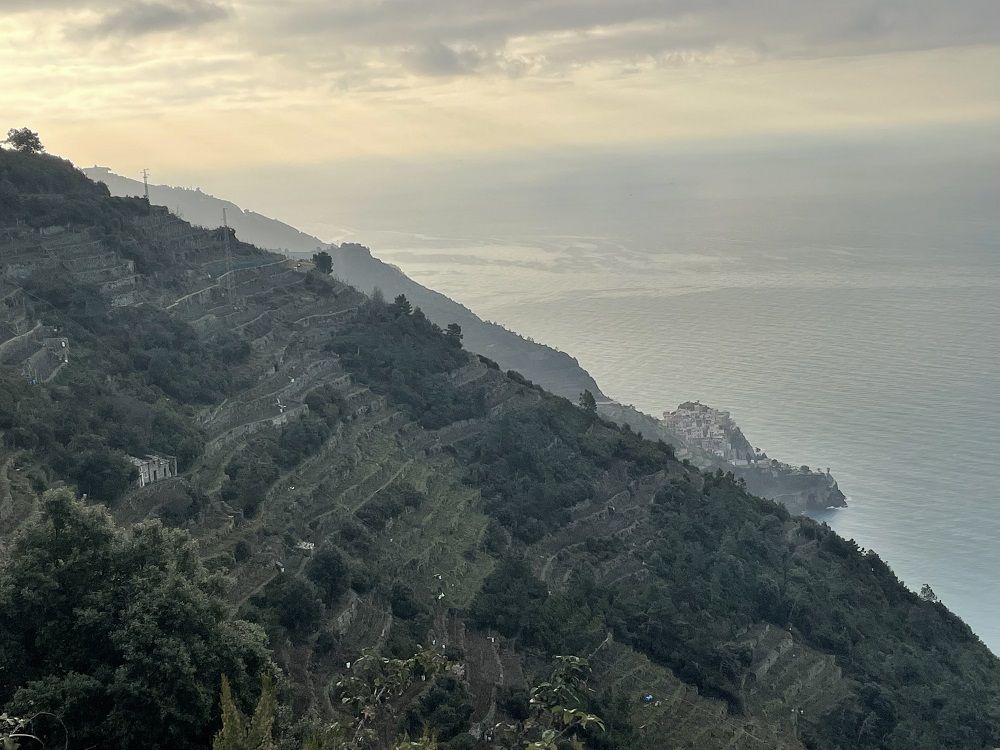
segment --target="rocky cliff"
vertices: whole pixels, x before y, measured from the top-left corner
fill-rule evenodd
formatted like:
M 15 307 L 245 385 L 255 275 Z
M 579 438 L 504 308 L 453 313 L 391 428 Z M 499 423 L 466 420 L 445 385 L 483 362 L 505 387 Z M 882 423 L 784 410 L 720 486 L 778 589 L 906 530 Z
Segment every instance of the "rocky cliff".
M 792 513 L 807 513 L 847 505 L 846 498 L 833 477 L 829 474 L 813 470 L 804 470 L 773 459 L 737 465 L 688 442 L 665 422 L 627 406 L 611 401 L 598 403 L 599 413 L 620 424 L 627 424 L 633 430 L 650 440 L 661 440 L 675 447 L 678 457 L 689 461 L 703 470 L 731 472 L 745 483 L 752 493 L 783 503 Z M 751 451 L 750 444 L 740 431 L 737 440 L 742 447 Z

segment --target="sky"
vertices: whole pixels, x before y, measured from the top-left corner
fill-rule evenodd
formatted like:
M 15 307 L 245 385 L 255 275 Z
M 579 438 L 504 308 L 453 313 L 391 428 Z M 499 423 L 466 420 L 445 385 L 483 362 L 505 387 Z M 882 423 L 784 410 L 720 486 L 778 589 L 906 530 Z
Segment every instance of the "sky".
M 991 0 L 431 0 L 0 0 L 0 128 L 28 125 L 41 133 L 48 149 L 82 165 L 103 164 L 130 176 L 147 166 L 163 183 L 175 176 L 333 163 L 347 159 L 426 159 L 576 148 L 584 151 L 701 140 L 885 132 L 904 128 L 1000 123 L 1000 2 Z

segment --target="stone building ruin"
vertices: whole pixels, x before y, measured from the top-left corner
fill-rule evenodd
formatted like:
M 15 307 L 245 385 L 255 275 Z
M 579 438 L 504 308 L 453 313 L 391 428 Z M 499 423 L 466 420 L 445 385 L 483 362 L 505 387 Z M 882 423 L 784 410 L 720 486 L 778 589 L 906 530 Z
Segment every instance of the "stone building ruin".
M 137 468 L 139 475 L 135 485 L 140 488 L 177 475 L 177 462 L 176 457 L 156 454 L 148 454 L 141 458 L 129 457 L 130 462 Z

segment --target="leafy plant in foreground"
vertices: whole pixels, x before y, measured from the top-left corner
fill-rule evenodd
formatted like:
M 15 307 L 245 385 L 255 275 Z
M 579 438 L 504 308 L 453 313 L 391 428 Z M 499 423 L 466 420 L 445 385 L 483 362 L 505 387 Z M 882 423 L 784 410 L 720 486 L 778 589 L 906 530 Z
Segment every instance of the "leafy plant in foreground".
M 500 724 L 495 728 L 494 739 L 503 743 L 491 745 L 498 750 L 508 750 L 512 748 L 527 750 L 556 750 L 567 746 L 577 750 L 584 750 L 585 744 L 578 734 L 583 730 L 594 727 L 604 730 L 604 723 L 601 718 L 582 709 L 590 667 L 586 659 L 575 656 L 557 656 L 554 660 L 554 666 L 550 679 L 535 686 L 530 691 L 528 718 L 512 724 Z

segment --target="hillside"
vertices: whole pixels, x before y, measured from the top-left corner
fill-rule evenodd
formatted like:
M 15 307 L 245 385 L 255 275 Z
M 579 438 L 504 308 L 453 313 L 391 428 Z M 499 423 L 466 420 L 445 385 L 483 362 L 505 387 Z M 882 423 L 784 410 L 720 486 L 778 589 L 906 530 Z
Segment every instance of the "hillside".
M 834 480 L 826 475 L 797 473 L 789 467 L 762 470 L 758 467 L 739 467 L 686 443 L 663 422 L 605 396 L 592 376 L 570 355 L 540 343 L 529 340 L 497 324 L 484 321 L 465 306 L 408 278 L 401 270 L 379 259 L 366 247 L 353 243 L 327 247 L 334 257 L 334 276 L 368 294 L 377 288 L 390 299 L 402 293 L 440 327 L 457 322 L 462 328 L 467 349 L 489 356 L 503 368 L 516 370 L 551 392 L 575 401 L 581 392 L 588 389 L 597 397 L 600 414 L 620 424 L 627 424 L 648 439 L 665 441 L 702 469 L 734 471 L 755 494 L 782 502 L 795 514 L 845 505 L 845 498 Z M 320 241 L 278 221 L 243 210 L 233 204 L 196 190 L 150 185 L 151 202 L 175 208 L 192 223 L 208 227 L 218 227 L 224 207 L 239 235 L 259 247 L 285 248 L 308 258 Z M 83 170 L 92 179 L 105 183 L 114 196 L 142 196 L 143 183 L 118 176 L 105 168 L 96 167 Z
M 145 747 L 200 747 L 219 724 L 212 686 L 228 673 L 244 710 L 251 706 L 263 649 L 279 668 L 281 746 L 293 748 L 309 727 L 363 720 L 342 698 L 364 652 L 404 661 L 430 647 L 452 666 L 402 687 L 373 714 L 369 747 L 390 748 L 394 736 L 429 726 L 443 748 L 505 748 L 492 729 L 528 716 L 527 689 L 545 680 L 560 654 L 587 657 L 593 671 L 577 707 L 604 716 L 608 731 L 589 729 L 579 737 L 589 748 L 989 748 L 1000 743 L 1000 663 L 945 606 L 907 591 L 876 554 L 749 492 L 731 475 L 703 472 L 676 458 L 671 447 L 641 437 L 475 354 L 402 296 L 386 303 L 218 230 L 200 230 L 141 200 L 114 198 L 58 158 L 0 152 L 0 319 L 0 531 L 0 704 L 15 716 L 46 709 L 61 718 L 77 744 L 129 747 L 129 727 L 146 727 Z M 88 495 L 83 509 L 52 489 L 69 485 Z
M 334 259 L 334 276 L 368 294 L 377 288 L 390 300 L 401 293 L 423 310 L 431 320 L 443 326 L 455 321 L 461 326 L 467 348 L 495 360 L 505 369 L 513 369 L 525 374 L 551 392 L 575 401 L 584 390 L 589 390 L 599 399 L 608 400 L 590 374 L 570 355 L 539 343 L 531 341 L 497 324 L 484 321 L 463 305 L 410 279 L 397 268 L 373 257 L 369 248 L 353 243 L 347 243 L 331 249 Z
M 260 247 L 286 253 L 312 253 L 326 244 L 319 239 L 278 220 L 241 208 L 235 204 L 195 189 L 154 184 L 149 184 L 150 203 L 165 206 L 192 225 L 208 228 L 216 228 L 222 224 L 222 213 L 225 208 L 229 224 L 239 236 Z M 105 184 L 113 196 L 124 197 L 140 197 L 144 195 L 144 182 L 121 176 L 104 167 L 95 166 L 81 170 L 92 180 Z
M 526 339 L 496 324 L 485 322 L 468 309 L 441 294 L 426 288 L 406 276 L 400 270 L 373 257 L 369 249 L 353 243 L 345 243 L 342 247 L 328 246 L 335 259 L 335 276 L 369 295 L 377 286 L 389 299 L 403 293 L 440 326 L 454 321 L 462 326 L 467 347 L 497 361 L 506 369 L 515 369 L 526 374 L 552 392 L 574 399 L 586 388 L 604 398 L 594 379 L 569 355 Z M 242 238 L 260 247 L 286 250 L 291 253 L 307 257 L 326 244 L 281 222 L 241 209 L 236 205 L 197 190 L 150 184 L 150 200 L 155 205 L 162 205 L 176 211 L 192 224 L 213 228 L 221 224 L 222 210 L 226 209 L 230 224 Z M 143 183 L 120 176 L 101 166 L 82 170 L 92 180 L 104 183 L 114 196 L 143 196 Z

